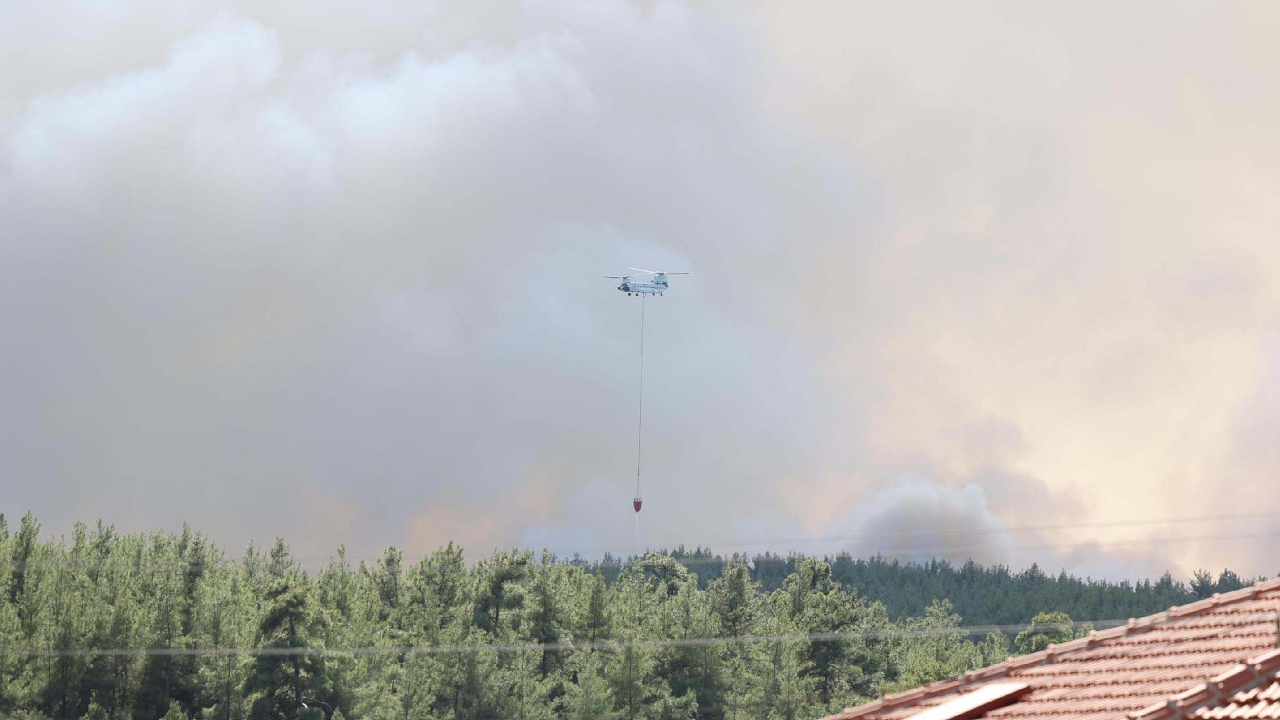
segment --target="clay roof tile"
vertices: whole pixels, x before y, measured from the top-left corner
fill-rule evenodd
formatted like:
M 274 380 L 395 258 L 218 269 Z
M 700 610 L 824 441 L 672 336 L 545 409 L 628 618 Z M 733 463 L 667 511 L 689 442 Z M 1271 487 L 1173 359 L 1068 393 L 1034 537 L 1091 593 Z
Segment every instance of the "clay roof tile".
M 1088 636 L 965 674 L 962 678 L 937 682 L 840 713 L 831 720 L 905 720 L 927 708 L 935 707 L 980 689 L 989 682 L 1025 682 L 1031 689 L 1016 702 L 987 712 L 986 717 L 1002 720 L 1219 720 L 1226 718 L 1280 718 L 1280 681 L 1273 678 L 1280 669 L 1280 583 L 1279 579 L 1206 599 L 1143 618 L 1130 619 L 1124 626 L 1092 632 Z

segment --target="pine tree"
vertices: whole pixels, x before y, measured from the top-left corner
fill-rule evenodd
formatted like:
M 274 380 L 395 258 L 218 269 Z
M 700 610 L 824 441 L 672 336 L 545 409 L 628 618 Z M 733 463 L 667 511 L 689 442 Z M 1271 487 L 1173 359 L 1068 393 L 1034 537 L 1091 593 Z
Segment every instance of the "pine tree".
M 378 622 L 383 623 L 397 630 L 401 629 L 401 619 L 399 613 L 402 603 L 403 554 L 395 548 L 387 548 L 383 556 L 371 571 L 367 571 L 376 591 Z
M 181 649 L 187 645 L 187 638 L 183 632 L 183 622 L 189 602 L 185 596 L 184 569 L 178 550 L 178 544 L 171 538 L 155 534 L 147 551 L 147 572 L 143 575 L 142 592 L 148 599 L 149 610 L 141 626 L 151 631 L 146 646 L 168 650 Z M 190 708 L 194 693 L 194 669 L 174 654 L 164 653 L 145 657 L 134 712 L 135 720 L 156 720 L 167 712 L 172 700 Z
M 565 596 L 567 584 L 563 582 L 564 575 L 571 570 L 554 565 L 550 557 L 544 553 L 540 563 L 532 566 L 528 594 L 526 615 L 521 639 L 542 645 L 557 644 L 563 639 L 569 611 Z M 564 654 L 558 649 L 548 649 L 539 652 L 538 671 L 539 677 L 544 679 L 562 667 Z
M 772 612 L 783 616 L 803 633 L 817 635 L 864 632 L 883 625 L 883 611 L 869 607 L 854 593 L 843 588 L 833 580 L 830 564 L 821 561 L 805 558 L 771 600 Z M 868 695 L 885 672 L 880 654 L 870 649 L 866 641 L 821 638 L 807 642 L 803 653 L 805 672 L 814 679 L 819 705 L 829 710 L 838 710 L 850 696 Z
M 12 712 L 26 701 L 22 678 L 25 662 L 15 654 L 28 646 L 24 640 L 18 615 L 13 604 L 9 602 L 7 597 L 0 597 L 0 714 L 7 714 Z M 0 542 L 0 571 L 4 571 L 3 564 L 7 558 L 2 540 Z
M 8 601 L 17 617 L 21 639 L 28 647 L 51 647 L 54 640 L 40 622 L 42 613 L 50 607 L 51 577 L 56 568 L 57 560 L 52 547 L 39 545 L 38 540 L 40 524 L 29 511 L 22 519 L 17 533 L 6 542 L 9 549 Z M 39 658 L 25 657 L 16 661 L 9 671 L 16 678 L 9 692 L 26 704 L 34 704 L 47 690 L 51 665 Z
M 71 548 L 66 548 L 60 541 L 56 551 L 56 570 L 53 577 L 51 602 L 44 604 L 40 616 L 40 624 L 48 631 L 52 648 L 71 649 L 89 646 L 94 632 L 94 593 L 90 592 L 85 570 L 86 553 L 88 549 L 87 529 L 77 522 L 73 529 Z M 86 682 L 88 659 L 83 655 L 63 654 L 51 659 L 47 681 L 42 693 L 41 705 L 52 717 L 78 717 L 86 711 L 91 698 L 92 689 Z
M 439 717 L 436 711 L 444 705 L 444 697 L 448 692 L 448 688 L 442 684 L 442 668 L 439 659 L 433 655 L 422 653 L 416 653 L 407 657 L 403 665 L 403 689 L 400 695 L 402 713 L 401 717 L 405 720 L 434 720 Z
M 646 719 L 655 716 L 650 706 L 670 692 L 667 688 L 658 689 L 657 664 L 653 651 L 631 644 L 624 644 L 613 656 L 606 669 L 606 674 L 611 698 L 621 717 L 630 720 Z
M 479 580 L 473 625 L 493 635 L 501 634 L 503 614 L 506 610 L 510 621 L 510 612 L 517 611 L 524 605 L 524 581 L 528 578 L 531 553 L 527 551 L 509 552 L 496 550 L 491 556 L 480 563 L 478 567 Z
M 243 574 L 228 566 L 222 566 L 201 584 L 197 593 L 194 617 L 193 639 L 197 646 L 214 650 L 213 654 L 198 658 L 197 681 L 199 706 L 205 708 L 204 720 L 243 720 L 248 714 L 242 691 L 250 669 L 245 656 L 232 651 L 252 646 L 252 621 L 254 601 Z
M 557 716 L 553 707 L 556 698 L 563 694 L 558 670 L 544 674 L 543 668 L 547 654 L 539 650 L 520 650 L 504 654 L 500 659 L 501 667 L 496 682 L 506 691 L 502 694 L 506 701 L 502 710 L 501 717 L 511 720 L 551 720 Z
M 950 604 L 944 600 L 931 605 L 924 616 L 904 621 L 900 626 L 901 634 L 895 644 L 893 654 L 896 670 L 896 690 L 904 690 L 937 680 L 959 676 L 964 672 L 981 666 L 981 656 L 974 644 L 954 631 L 960 626 L 960 617 L 952 612 Z
M 609 689 L 603 674 L 602 655 L 597 653 L 585 653 L 575 664 L 575 682 L 570 685 L 566 698 L 567 717 L 571 720 L 616 720 L 620 715 L 613 707 L 610 700 Z
M 671 720 L 692 718 L 697 708 L 696 698 L 691 691 L 678 697 L 673 695 L 666 679 L 660 673 L 657 649 L 643 645 L 644 641 L 660 635 L 659 617 L 665 604 L 689 578 L 682 566 L 658 562 L 651 563 L 647 560 L 622 573 L 615 586 L 613 596 L 615 626 L 614 635 L 619 641 L 619 647 L 610 651 L 605 673 L 610 698 L 620 717 L 626 720 Z
M 661 676 L 665 678 L 674 697 L 692 696 L 699 707 L 708 709 L 704 716 L 718 717 L 718 709 L 724 702 L 728 687 L 726 646 L 718 643 L 702 643 L 697 641 L 706 638 L 718 638 L 722 633 L 720 620 L 712 610 L 706 593 L 699 590 L 696 577 L 691 576 L 685 582 L 676 596 L 665 605 L 663 614 L 664 626 L 662 636 L 689 643 L 665 647 L 659 654 Z
M 799 628 L 781 616 L 771 614 L 759 623 L 758 629 L 762 636 L 776 638 L 744 646 L 735 664 L 734 680 L 724 710 L 725 720 L 799 720 L 825 715 L 823 706 L 817 700 L 817 679 L 806 659 L 806 644 L 800 641 L 784 639 L 798 634 Z
M 1216 590 L 1216 584 L 1211 573 L 1203 569 L 1199 569 L 1194 572 L 1192 581 L 1189 587 L 1197 599 L 1204 599 L 1210 597 Z
M 748 568 L 742 560 L 735 560 L 726 566 L 721 577 L 711 583 L 708 588 L 712 607 L 728 637 L 737 638 L 745 634 L 752 622 L 756 610 L 755 606 L 759 591 L 759 585 L 751 579 Z
M 277 537 L 268 557 L 266 568 L 266 575 L 273 580 L 280 580 L 293 575 L 296 569 L 296 563 L 290 554 L 289 547 L 281 537 Z
M 502 716 L 500 711 L 504 702 L 503 689 L 496 683 L 498 667 L 496 652 L 484 649 L 486 645 L 491 644 L 492 637 L 483 631 L 472 628 L 464 631 L 462 635 L 453 637 L 450 644 L 472 648 L 465 651 L 444 653 L 440 657 L 440 686 L 445 689 L 441 703 L 444 716 L 457 720 L 485 720 Z
M 280 654 L 263 654 L 256 657 L 245 685 L 246 691 L 254 695 L 249 716 L 256 720 L 293 720 L 304 716 L 303 700 L 325 697 L 324 664 L 320 656 L 306 653 L 317 630 L 317 617 L 309 601 L 309 589 L 304 578 L 297 574 L 276 578 L 266 593 L 267 610 L 259 625 L 259 647 L 287 652 Z
M 31 571 L 37 563 L 36 550 L 40 524 L 29 511 L 22 519 L 11 549 L 10 577 L 8 589 L 10 603 L 16 607 L 21 607 L 20 600 L 26 591 Z M 20 610 L 20 619 L 27 623 L 32 623 L 32 618 L 23 616 Z M 29 638 L 34 633 L 29 624 L 24 630 Z
M 422 560 L 415 568 L 410 579 L 410 601 L 421 608 L 420 621 L 417 628 L 428 641 L 436 641 L 444 629 L 451 624 L 464 622 L 473 619 L 465 610 L 473 601 L 474 589 L 460 548 L 450 542 Z
M 580 603 L 579 620 L 577 624 L 577 636 L 583 641 L 591 645 L 610 638 L 611 613 L 608 598 L 608 590 L 603 575 L 596 573 L 583 576 L 586 587 L 585 592 L 580 591 L 580 595 L 585 596 L 584 602 Z
M 140 585 L 139 572 L 144 543 L 140 536 L 117 536 L 113 529 L 99 525 L 92 541 L 93 558 L 86 590 L 92 594 L 94 609 L 91 614 L 94 627 L 88 647 L 118 649 L 145 647 L 148 640 L 144 631 L 145 603 L 150 599 L 143 596 Z M 131 716 L 143 664 L 143 657 L 127 654 L 110 654 L 90 658 L 86 686 L 108 717 L 113 719 Z

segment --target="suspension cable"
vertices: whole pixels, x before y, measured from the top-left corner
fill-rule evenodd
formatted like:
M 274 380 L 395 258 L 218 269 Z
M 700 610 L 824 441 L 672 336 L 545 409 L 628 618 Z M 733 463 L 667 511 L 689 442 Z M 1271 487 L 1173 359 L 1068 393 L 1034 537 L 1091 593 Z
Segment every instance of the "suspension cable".
M 641 499 L 641 467 L 642 445 L 643 401 L 644 355 L 645 296 L 641 294 L 640 344 L 639 375 L 639 405 L 637 439 L 637 461 L 635 499 Z

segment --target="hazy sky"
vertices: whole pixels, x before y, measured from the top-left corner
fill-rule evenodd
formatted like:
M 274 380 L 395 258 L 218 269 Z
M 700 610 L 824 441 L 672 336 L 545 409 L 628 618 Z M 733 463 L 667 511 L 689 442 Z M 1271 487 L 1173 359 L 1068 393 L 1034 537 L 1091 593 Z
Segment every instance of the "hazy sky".
M 1117 577 L 1229 565 L 1245 574 L 1280 571 L 1280 114 L 1280 4 L 1268 2 L 885 3 L 528 1 L 521 2 L 129 0 L 0 4 L 0 510 L 36 512 L 52 534 L 100 517 L 126 531 L 191 525 L 234 547 L 284 534 L 302 558 L 324 558 L 341 543 L 362 557 L 395 543 L 414 557 L 451 538 L 476 550 L 516 543 L 589 554 L 679 543 L 733 550 L 884 551 L 904 558 L 935 554 Z M 633 265 L 694 272 L 647 305 L 644 508 L 638 532 L 632 520 L 639 306 L 602 277 Z

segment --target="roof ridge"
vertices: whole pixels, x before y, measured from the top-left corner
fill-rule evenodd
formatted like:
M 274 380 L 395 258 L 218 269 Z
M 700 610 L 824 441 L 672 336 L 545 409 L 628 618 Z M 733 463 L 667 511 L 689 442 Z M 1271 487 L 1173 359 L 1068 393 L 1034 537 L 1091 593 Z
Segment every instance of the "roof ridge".
M 871 714 L 887 707 L 894 707 L 964 689 L 974 681 L 983 681 L 1007 676 L 1016 671 L 1043 664 L 1053 663 L 1063 655 L 1089 650 L 1113 640 L 1126 637 L 1131 633 L 1148 631 L 1165 622 L 1198 615 L 1225 605 L 1255 598 L 1264 593 L 1280 589 L 1280 576 L 1274 579 L 1260 582 L 1228 593 L 1216 593 L 1210 597 L 1180 606 L 1172 606 L 1166 611 L 1138 618 L 1130 618 L 1126 624 L 1104 630 L 1091 632 L 1088 636 L 1063 643 L 1051 645 L 1044 650 L 1010 658 L 1000 663 L 965 673 L 959 678 L 944 679 L 879 699 L 857 707 L 849 708 L 822 720 L 851 720 Z M 1160 720 L 1155 717 L 1144 717 L 1140 720 Z M 1276 664 L 1280 668 L 1280 653 Z

